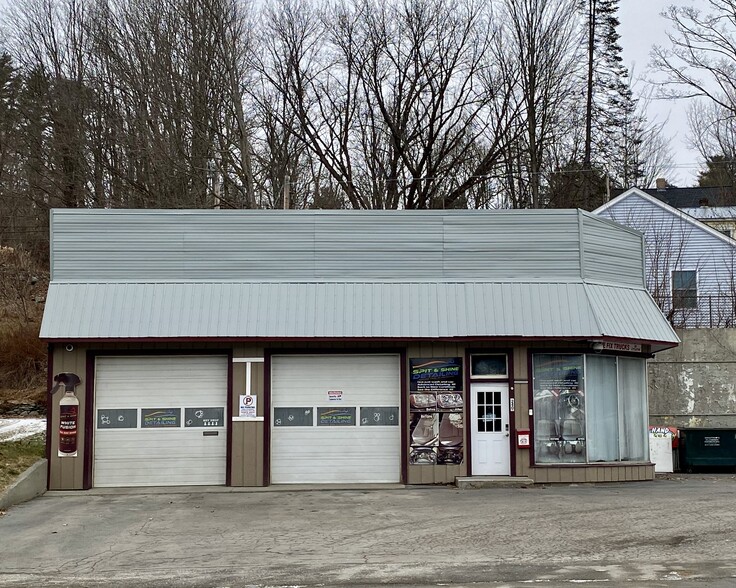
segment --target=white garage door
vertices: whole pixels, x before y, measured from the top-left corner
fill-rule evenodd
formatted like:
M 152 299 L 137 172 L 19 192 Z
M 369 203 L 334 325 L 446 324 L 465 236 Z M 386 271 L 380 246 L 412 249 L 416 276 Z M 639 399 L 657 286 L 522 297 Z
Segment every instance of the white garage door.
M 400 378 L 400 361 L 398 355 L 314 355 L 310 356 L 273 356 L 271 368 L 272 377 L 271 388 L 271 482 L 276 483 L 387 483 L 400 482 Z
M 176 356 L 114 357 L 98 357 L 96 361 L 95 386 L 94 487 L 137 486 L 210 485 L 225 485 L 227 440 L 226 427 L 227 385 L 227 356 Z

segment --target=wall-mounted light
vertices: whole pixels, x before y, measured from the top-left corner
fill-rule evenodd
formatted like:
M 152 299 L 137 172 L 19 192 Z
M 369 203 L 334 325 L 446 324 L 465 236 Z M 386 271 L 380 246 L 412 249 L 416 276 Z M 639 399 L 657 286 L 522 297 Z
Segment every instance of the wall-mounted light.
M 72 352 L 74 350 L 74 346 L 71 344 L 67 344 L 65 348 L 67 352 Z
M 596 353 L 601 353 L 604 347 L 604 346 L 603 342 L 597 341 L 592 341 L 591 346 L 592 350 Z

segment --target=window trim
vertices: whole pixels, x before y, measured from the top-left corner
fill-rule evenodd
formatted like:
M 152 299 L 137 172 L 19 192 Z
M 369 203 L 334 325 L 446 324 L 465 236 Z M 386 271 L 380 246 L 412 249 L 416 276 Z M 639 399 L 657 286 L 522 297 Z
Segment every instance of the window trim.
M 535 355 L 581 355 L 584 372 L 583 380 L 585 383 L 582 389 L 587 390 L 587 358 L 592 355 L 589 351 L 573 349 L 558 351 L 551 349 L 536 348 L 528 350 L 529 381 L 528 394 L 530 410 L 534 411 L 534 416 L 530 415 L 529 425 L 532 433 L 530 451 L 530 467 L 549 468 L 611 467 L 621 467 L 644 464 L 648 463 L 649 449 L 649 437 L 647 433 L 644 437 L 644 447 L 645 455 L 643 461 L 621 459 L 621 436 L 623 411 L 621 411 L 620 380 L 620 359 L 638 359 L 644 362 L 644 368 L 642 376 L 644 411 L 645 416 L 649 416 L 648 379 L 648 361 L 646 356 L 632 356 L 613 353 L 604 353 L 616 359 L 617 402 L 619 409 L 619 420 L 617 428 L 618 454 L 618 459 L 614 461 L 590 462 L 587 447 L 589 439 L 588 433 L 590 424 L 588 418 L 586 402 L 585 423 L 585 439 L 586 445 L 584 462 L 537 462 L 536 447 L 537 433 L 536 412 L 534 402 L 535 379 L 534 360 Z
M 481 352 L 479 353 L 474 352 L 469 354 L 469 361 L 468 372 L 471 380 L 509 380 L 509 357 L 508 353 Z M 476 374 L 473 373 L 473 357 L 482 357 L 484 356 L 503 356 L 505 363 L 505 369 L 503 374 L 492 375 Z
M 697 269 L 670 269 L 670 287 L 672 310 L 687 311 L 697 309 L 699 305 L 699 277 Z M 695 274 L 695 281 L 694 296 L 689 294 L 680 295 L 676 294 L 674 275 L 677 273 L 686 273 L 686 272 Z M 694 299 L 694 305 L 676 304 L 676 300 L 686 301 L 684 300 Z M 682 292 L 690 292 L 692 289 L 686 289 L 678 288 L 677 291 Z

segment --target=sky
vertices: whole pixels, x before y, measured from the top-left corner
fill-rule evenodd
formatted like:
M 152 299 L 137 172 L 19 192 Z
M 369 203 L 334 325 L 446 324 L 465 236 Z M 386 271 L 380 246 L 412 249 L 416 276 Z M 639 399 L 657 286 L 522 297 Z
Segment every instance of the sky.
M 706 8 L 706 0 L 620 0 L 619 9 L 621 44 L 625 63 L 635 79 L 639 78 L 652 79 L 657 75 L 649 67 L 651 47 L 655 44 L 667 47 L 669 43 L 667 36 L 669 22 L 659 15 L 666 7 L 673 4 Z M 667 121 L 663 132 L 669 137 L 675 165 L 674 169 L 665 179 L 676 185 L 683 187 L 697 184 L 697 174 L 701 167 L 701 159 L 698 153 L 687 146 L 688 127 L 686 114 L 687 110 L 687 101 L 683 100 L 671 101 L 652 99 L 647 112 L 649 120 L 660 122 Z M 643 88 L 645 84 L 640 81 L 639 86 Z

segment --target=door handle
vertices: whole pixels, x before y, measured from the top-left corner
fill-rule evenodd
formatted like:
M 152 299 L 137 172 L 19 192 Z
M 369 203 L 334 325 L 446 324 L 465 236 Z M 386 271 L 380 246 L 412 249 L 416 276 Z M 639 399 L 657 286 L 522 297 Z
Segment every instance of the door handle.
M 509 424 L 507 422 L 505 425 L 505 436 L 508 437 L 510 436 L 509 428 Z

